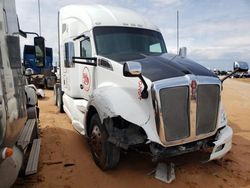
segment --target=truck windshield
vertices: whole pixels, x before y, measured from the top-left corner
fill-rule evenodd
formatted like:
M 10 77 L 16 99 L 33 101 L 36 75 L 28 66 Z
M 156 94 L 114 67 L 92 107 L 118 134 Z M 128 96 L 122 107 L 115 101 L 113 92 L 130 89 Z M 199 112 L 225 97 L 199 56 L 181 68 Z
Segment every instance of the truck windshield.
M 144 29 L 139 28 L 121 27 L 97 27 L 92 31 L 94 31 L 96 50 L 98 55 L 108 56 L 126 54 L 148 54 L 146 55 L 155 54 L 161 54 L 167 52 L 163 38 L 160 32 Z

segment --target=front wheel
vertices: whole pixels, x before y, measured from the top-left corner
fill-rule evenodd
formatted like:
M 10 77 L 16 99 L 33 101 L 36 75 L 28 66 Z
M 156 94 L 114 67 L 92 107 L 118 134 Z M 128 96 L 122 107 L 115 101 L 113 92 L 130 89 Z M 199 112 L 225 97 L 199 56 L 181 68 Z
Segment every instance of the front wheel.
M 107 170 L 116 167 L 119 162 L 120 156 L 120 148 L 111 143 L 107 141 L 108 135 L 106 130 L 105 125 L 102 125 L 99 117 L 98 114 L 94 114 L 91 119 L 90 124 L 90 129 L 89 142 L 93 158 L 97 166 L 98 166 L 103 170 Z

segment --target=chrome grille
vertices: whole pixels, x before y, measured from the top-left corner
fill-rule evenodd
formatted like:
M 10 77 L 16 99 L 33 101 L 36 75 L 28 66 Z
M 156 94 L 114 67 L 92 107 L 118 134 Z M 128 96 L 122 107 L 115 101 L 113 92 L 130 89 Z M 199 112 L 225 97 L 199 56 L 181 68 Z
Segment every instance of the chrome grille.
M 195 141 L 206 138 L 215 134 L 217 129 L 217 122 L 220 100 L 220 89 L 221 81 L 217 78 L 189 75 L 187 76 L 168 79 L 157 81 L 153 83 L 151 92 L 152 96 L 153 107 L 155 111 L 155 120 L 157 132 L 162 143 L 167 146 L 172 146 Z M 198 85 L 192 84 L 195 80 Z
M 196 135 L 205 134 L 211 132 L 215 130 L 217 121 L 219 104 L 220 98 L 220 89 L 218 85 L 199 85 L 197 91 L 197 102 L 196 123 Z
M 159 94 L 160 94 L 161 109 L 163 124 L 164 122 L 164 127 L 165 137 L 166 141 L 173 141 L 186 138 L 190 136 L 189 109 L 189 90 L 188 86 L 180 86 L 182 87 L 165 88 L 160 90 Z

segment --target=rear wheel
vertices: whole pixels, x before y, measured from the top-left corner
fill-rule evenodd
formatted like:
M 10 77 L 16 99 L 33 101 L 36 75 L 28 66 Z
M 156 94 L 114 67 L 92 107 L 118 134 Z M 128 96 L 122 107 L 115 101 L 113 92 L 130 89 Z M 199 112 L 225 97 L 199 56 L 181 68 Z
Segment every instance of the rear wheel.
M 94 114 L 91 119 L 90 123 L 90 127 L 89 142 L 91 150 L 92 155 L 95 162 L 102 170 L 107 170 L 116 167 L 119 162 L 120 156 L 120 148 L 111 143 L 107 141 L 108 135 L 104 125 L 102 125 L 99 117 L 98 114 Z

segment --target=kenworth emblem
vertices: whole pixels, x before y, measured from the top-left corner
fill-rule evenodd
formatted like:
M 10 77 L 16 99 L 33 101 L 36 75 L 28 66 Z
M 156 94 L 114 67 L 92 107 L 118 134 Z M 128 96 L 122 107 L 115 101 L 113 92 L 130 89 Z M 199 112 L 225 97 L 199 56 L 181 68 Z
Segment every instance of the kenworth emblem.
M 196 100 L 197 90 L 197 82 L 194 80 L 193 79 L 190 86 L 191 88 L 191 100 Z

